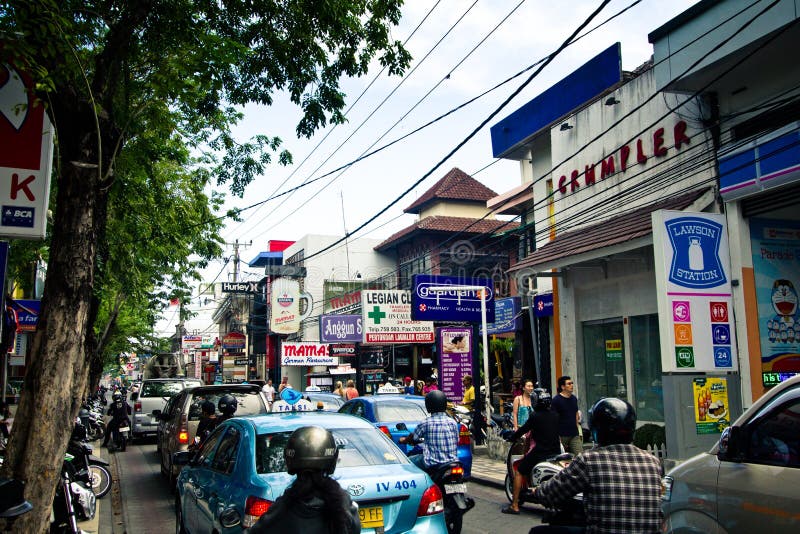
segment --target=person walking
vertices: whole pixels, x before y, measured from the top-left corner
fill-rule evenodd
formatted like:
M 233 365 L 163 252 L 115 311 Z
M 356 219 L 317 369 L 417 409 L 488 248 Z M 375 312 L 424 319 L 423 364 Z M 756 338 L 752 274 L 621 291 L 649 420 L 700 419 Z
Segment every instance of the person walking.
M 262 392 L 264 393 L 268 403 L 271 408 L 274 401 L 276 391 L 273 385 L 272 379 L 268 379 L 267 383 L 262 387 Z
M 559 433 L 560 439 L 565 451 L 570 452 L 575 456 L 583 452 L 583 441 L 579 431 L 580 425 L 580 417 L 577 398 L 574 394 L 574 383 L 570 376 L 560 376 L 557 382 L 559 390 L 559 393 L 553 398 L 552 405 L 553 410 L 558 414 L 559 420 Z
M 351 379 L 347 381 L 347 386 L 344 391 L 345 395 L 344 394 L 345 400 L 350 400 L 359 396 L 359 393 L 355 386 L 354 380 Z
M 283 376 L 278 388 L 278 394 L 280 394 L 283 390 L 288 388 L 292 388 L 291 384 L 289 384 L 288 379 L 288 377 Z
M 341 381 L 337 381 L 334 388 L 333 393 L 338 395 L 344 399 L 346 400 L 345 391 L 343 387 L 343 383 Z
M 410 376 L 406 376 L 404 380 L 404 393 L 408 395 L 413 395 L 416 393 L 415 388 L 413 381 L 413 380 Z
M 471 375 L 464 375 L 462 379 L 462 383 L 464 388 L 463 396 L 461 404 L 465 407 L 471 411 L 474 409 L 475 395 L 475 390 L 473 384 L 473 380 Z
M 361 530 L 357 505 L 353 503 L 349 495 L 332 476 L 335 470 L 339 451 L 332 433 L 328 430 L 315 426 L 299 427 L 291 434 L 284 449 L 284 458 L 288 474 L 298 476 L 248 531 L 251 534 L 281 534 L 289 532 L 302 532 L 306 534 L 358 534 Z
M 525 379 L 521 394 L 514 397 L 512 408 L 512 416 L 513 430 L 516 431 L 525 424 L 531 414 L 533 407 L 533 401 L 532 396 L 534 389 L 534 382 L 530 379 Z
M 425 381 L 425 385 L 423 388 L 423 394 L 426 395 L 432 391 L 438 390 L 438 386 L 436 384 L 436 379 L 433 377 L 428 377 Z

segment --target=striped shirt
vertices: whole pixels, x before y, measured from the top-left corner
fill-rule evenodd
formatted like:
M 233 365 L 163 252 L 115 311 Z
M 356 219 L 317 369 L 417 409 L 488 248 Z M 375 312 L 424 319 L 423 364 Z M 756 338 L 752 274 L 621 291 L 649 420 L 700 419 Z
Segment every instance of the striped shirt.
M 457 451 L 459 432 L 457 423 L 443 412 L 438 412 L 432 414 L 417 426 L 413 433 L 413 441 L 425 440 L 422 444 L 424 466 L 429 467 L 458 460 Z
M 655 533 L 659 531 L 661 520 L 661 505 L 660 485 L 662 470 L 658 459 L 631 444 L 619 444 L 593 448 L 577 456 L 570 465 L 550 480 L 543 483 L 536 492 L 537 500 L 548 506 L 553 507 L 578 493 L 583 493 L 583 503 L 587 521 L 586 533 Z

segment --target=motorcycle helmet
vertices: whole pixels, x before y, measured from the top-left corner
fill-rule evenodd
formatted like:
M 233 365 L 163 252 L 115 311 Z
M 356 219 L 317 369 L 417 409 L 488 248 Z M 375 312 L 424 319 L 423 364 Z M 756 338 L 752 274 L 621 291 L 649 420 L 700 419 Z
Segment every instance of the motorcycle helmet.
M 447 399 L 445 394 L 439 390 L 433 390 L 426 394 L 425 399 L 425 405 L 427 410 L 430 414 L 441 412 L 445 412 L 447 408 Z
M 535 411 L 545 411 L 550 409 L 551 403 L 551 397 L 549 393 L 546 389 L 542 388 L 536 388 L 531 396 L 535 399 L 533 403 Z
M 112 400 L 115 402 L 122 399 L 122 395 L 121 392 L 117 391 L 115 391 L 112 395 Z
M 332 432 L 317 426 L 307 426 L 296 429 L 290 436 L 284 449 L 284 457 L 288 473 L 292 475 L 304 471 L 320 471 L 329 476 L 334 472 L 338 457 L 338 450 Z
M 590 410 L 589 425 L 593 438 L 599 445 L 622 444 L 628 444 L 632 442 L 636 423 L 636 415 L 633 407 L 627 402 L 618 398 L 602 398 L 594 404 Z
M 233 395 L 227 394 L 221 397 L 218 402 L 218 409 L 223 415 L 228 417 L 232 416 L 235 412 L 238 406 L 236 398 Z

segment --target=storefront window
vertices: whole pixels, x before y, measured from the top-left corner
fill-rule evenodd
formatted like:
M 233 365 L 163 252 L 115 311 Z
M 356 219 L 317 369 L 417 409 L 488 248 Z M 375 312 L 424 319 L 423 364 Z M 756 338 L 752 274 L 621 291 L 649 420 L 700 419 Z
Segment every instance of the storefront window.
M 633 377 L 635 392 L 635 403 L 638 420 L 664 422 L 661 357 L 657 314 L 630 317 L 630 343 L 633 367 Z
M 582 326 L 584 354 L 586 374 L 585 378 L 586 386 L 585 400 L 590 406 L 599 399 L 605 397 L 617 397 L 625 399 L 627 395 L 626 374 L 623 339 L 623 324 L 620 318 L 598 321 L 584 322 Z

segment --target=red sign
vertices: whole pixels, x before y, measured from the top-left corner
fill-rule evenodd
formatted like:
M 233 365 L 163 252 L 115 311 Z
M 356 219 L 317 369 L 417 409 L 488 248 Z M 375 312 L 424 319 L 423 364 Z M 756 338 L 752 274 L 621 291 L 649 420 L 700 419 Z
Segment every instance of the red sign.
M 241 349 L 245 347 L 246 337 L 244 334 L 237 332 L 230 332 L 223 337 L 222 344 L 223 349 Z
M 726 302 L 715 302 L 711 301 L 710 304 L 710 310 L 711 322 L 714 323 L 718 322 L 723 323 L 729 323 L 728 314 L 728 306 Z

